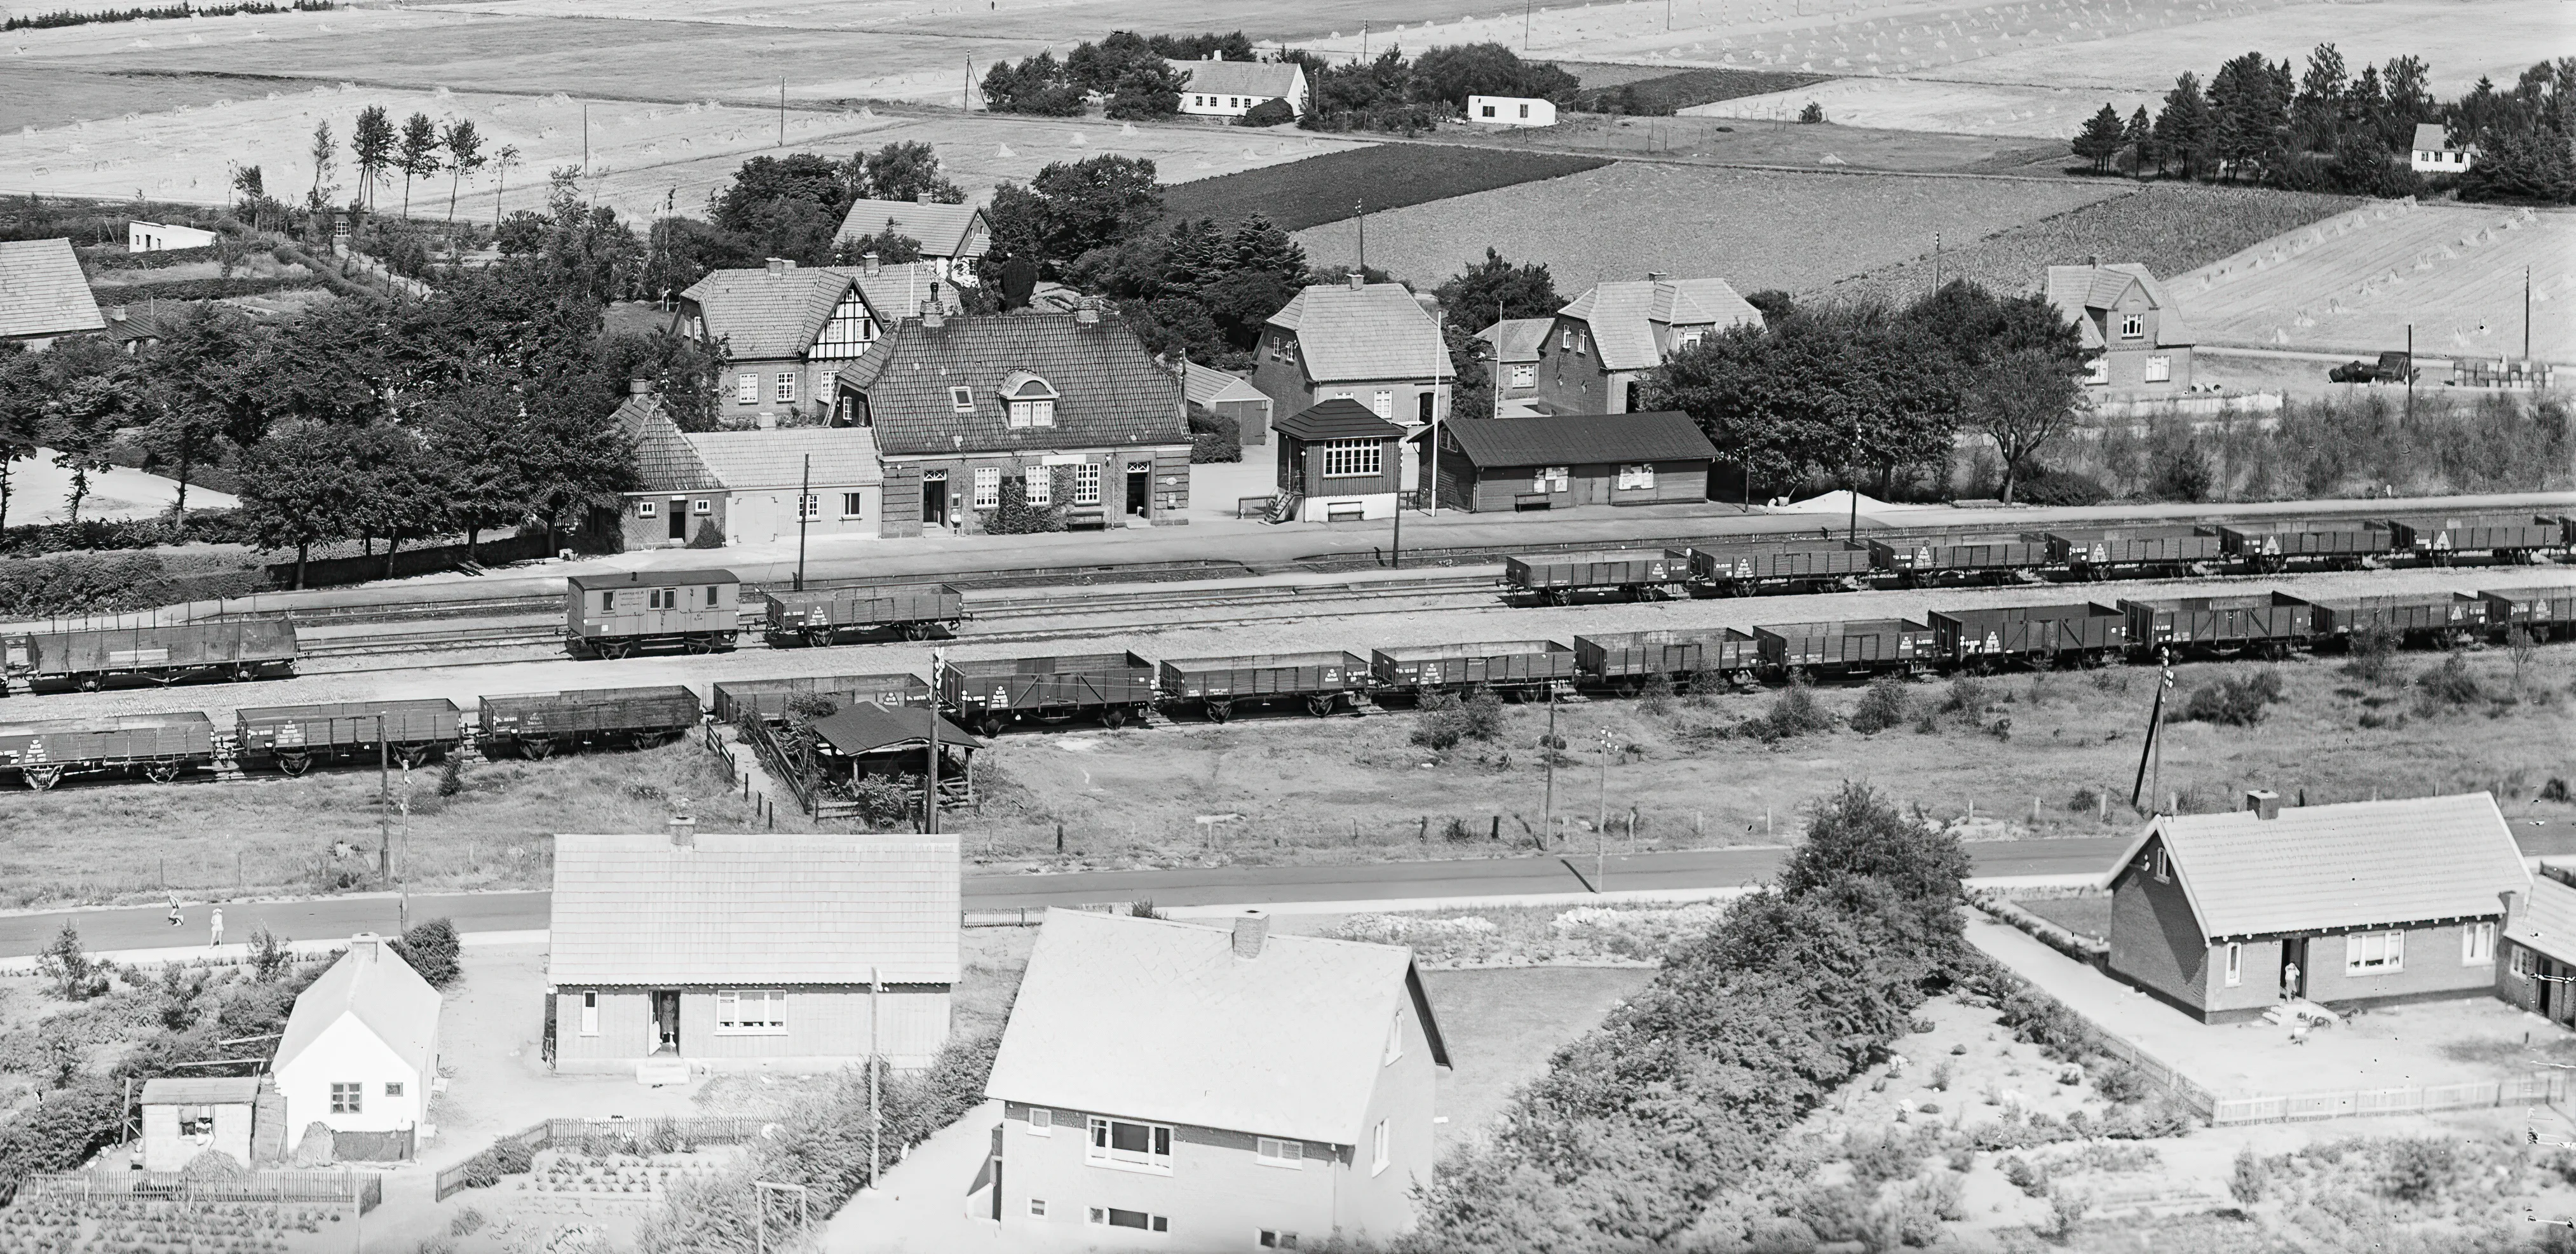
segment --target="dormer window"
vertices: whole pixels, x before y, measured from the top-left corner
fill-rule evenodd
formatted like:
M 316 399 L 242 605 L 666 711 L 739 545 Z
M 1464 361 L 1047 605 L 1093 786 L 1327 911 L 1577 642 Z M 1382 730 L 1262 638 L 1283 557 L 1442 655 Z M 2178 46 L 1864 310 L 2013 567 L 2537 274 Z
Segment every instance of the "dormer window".
M 2120 328 L 2120 338 L 2125 339 L 2134 339 L 2143 338 L 2143 319 L 2138 314 L 2123 315 Z
M 949 392 L 953 410 L 961 414 L 974 412 L 975 404 L 972 389 L 964 386 L 950 387 Z
M 1058 393 L 1045 379 L 1025 371 L 1014 371 L 1004 378 L 1001 389 L 1001 399 L 1006 407 L 1008 425 L 1012 428 L 1053 427 Z

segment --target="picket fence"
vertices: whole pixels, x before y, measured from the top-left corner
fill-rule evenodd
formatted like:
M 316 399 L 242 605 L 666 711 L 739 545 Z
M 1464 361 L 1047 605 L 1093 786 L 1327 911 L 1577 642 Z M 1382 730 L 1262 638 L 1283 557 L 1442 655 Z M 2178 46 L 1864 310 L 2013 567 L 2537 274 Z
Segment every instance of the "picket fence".
M 29 1176 L 19 1187 L 21 1196 L 60 1195 L 101 1198 L 129 1197 L 194 1205 L 236 1202 L 315 1203 L 356 1206 L 361 1214 L 373 1210 L 382 1199 L 382 1176 L 374 1172 L 283 1170 L 254 1172 L 230 1179 L 190 1178 L 182 1174 L 123 1171 L 73 1172 Z
M 2408 1114 L 2448 1110 L 2559 1103 L 2567 1098 L 2568 1082 L 2565 1072 L 2541 1071 L 2508 1080 L 2280 1095 L 2257 1095 L 2217 1099 L 2208 1114 L 2214 1126 Z
M 495 1145 L 517 1141 L 533 1153 L 557 1144 L 586 1145 L 596 1141 L 641 1141 L 659 1135 L 666 1129 L 680 1140 L 694 1145 L 746 1143 L 759 1137 L 767 1124 L 763 1119 L 739 1117 L 686 1117 L 636 1120 L 586 1119 L 552 1119 L 496 1138 Z M 435 1198 L 441 1201 L 463 1189 L 475 1163 L 471 1159 L 436 1173 Z

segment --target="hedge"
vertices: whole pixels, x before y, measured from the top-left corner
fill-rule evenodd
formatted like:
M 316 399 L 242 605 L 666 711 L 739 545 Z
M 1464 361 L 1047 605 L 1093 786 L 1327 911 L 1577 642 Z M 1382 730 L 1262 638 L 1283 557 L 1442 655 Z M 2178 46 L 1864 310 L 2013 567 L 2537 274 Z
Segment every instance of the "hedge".
M 174 538 L 168 518 L 82 520 L 76 523 L 25 524 L 0 530 L 0 557 L 31 558 L 63 553 L 146 549 L 179 542 L 254 544 L 256 539 L 246 516 L 236 509 L 191 511 L 184 535 Z

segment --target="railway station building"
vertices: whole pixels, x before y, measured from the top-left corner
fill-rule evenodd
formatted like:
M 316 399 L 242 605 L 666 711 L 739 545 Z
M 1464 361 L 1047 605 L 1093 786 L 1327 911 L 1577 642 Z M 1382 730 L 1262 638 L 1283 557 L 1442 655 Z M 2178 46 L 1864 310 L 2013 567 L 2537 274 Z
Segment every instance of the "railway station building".
M 1664 411 L 1628 414 L 1537 415 L 1501 418 L 1455 417 L 1412 438 L 1423 443 L 1436 436 L 1440 445 L 1432 466 L 1442 506 L 1476 512 L 1508 512 L 1599 505 L 1663 504 L 1706 500 L 1716 449 L 1687 414 Z
M 1439 324 L 1408 289 L 1397 283 L 1369 284 L 1359 275 L 1344 283 L 1308 286 L 1265 323 L 1255 347 L 1254 386 L 1271 398 L 1275 415 L 1298 414 L 1334 398 L 1355 401 L 1379 418 L 1415 431 L 1445 415 L 1454 372 Z M 1405 486 L 1419 486 L 1409 461 L 1402 474 Z

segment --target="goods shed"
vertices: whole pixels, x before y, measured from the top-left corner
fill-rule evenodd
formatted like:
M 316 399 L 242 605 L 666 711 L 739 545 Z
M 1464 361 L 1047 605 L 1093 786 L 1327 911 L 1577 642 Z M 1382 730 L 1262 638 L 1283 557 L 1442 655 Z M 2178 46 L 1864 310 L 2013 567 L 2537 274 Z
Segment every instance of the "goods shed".
M 1676 411 L 1482 418 L 1452 417 L 1437 427 L 1436 473 L 1440 503 L 1456 509 L 1497 512 L 1607 504 L 1618 505 L 1696 502 L 1708 499 L 1708 479 L 1717 450 L 1689 417 Z

